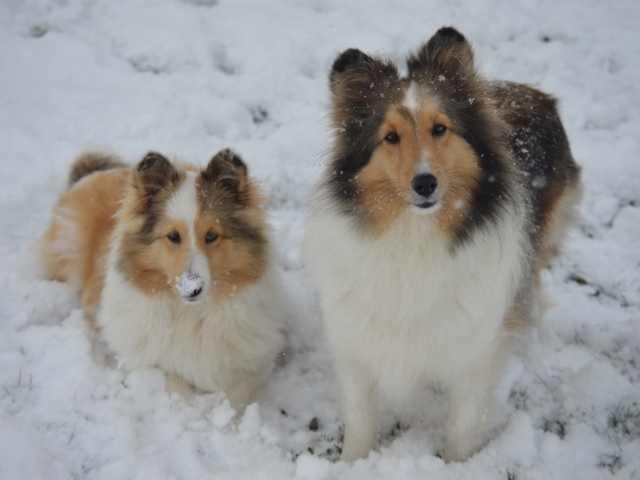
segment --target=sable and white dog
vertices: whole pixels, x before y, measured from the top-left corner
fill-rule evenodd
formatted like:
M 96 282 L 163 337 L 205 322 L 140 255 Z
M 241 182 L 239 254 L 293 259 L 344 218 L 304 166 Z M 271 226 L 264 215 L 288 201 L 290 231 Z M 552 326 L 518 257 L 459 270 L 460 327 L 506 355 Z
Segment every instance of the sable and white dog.
M 83 153 L 76 161 L 71 172 L 71 187 L 54 208 L 52 224 L 39 242 L 40 257 L 51 278 L 72 282 L 81 294 L 85 316 L 90 324 L 97 327 L 106 342 L 127 369 L 156 365 L 168 374 L 167 388 L 184 392 L 187 384 L 208 392 L 226 392 L 232 406 L 241 412 L 272 371 L 275 358 L 283 346 L 286 315 L 278 276 L 275 272 L 262 196 L 256 183 L 249 178 L 245 163 L 233 152 L 225 149 L 213 157 L 205 169 L 173 163 L 160 154 L 150 152 L 133 169 L 111 156 L 94 152 Z
M 507 356 L 510 336 L 525 333 L 538 316 L 539 274 L 557 248 L 566 228 L 573 222 L 580 193 L 579 167 L 575 164 L 553 98 L 524 84 L 485 81 L 475 70 L 470 44 L 454 28 L 442 28 L 408 60 L 408 76 L 401 77 L 393 63 L 351 48 L 338 56 L 329 75 L 335 138 L 330 162 L 314 194 L 305 240 L 306 260 L 314 277 L 342 391 L 345 432 L 342 460 L 350 461 L 367 455 L 376 444 L 375 400 L 403 403 L 416 388 L 431 382 L 448 387 L 449 408 L 443 457 L 447 462 L 463 460 L 480 448 L 488 411 Z

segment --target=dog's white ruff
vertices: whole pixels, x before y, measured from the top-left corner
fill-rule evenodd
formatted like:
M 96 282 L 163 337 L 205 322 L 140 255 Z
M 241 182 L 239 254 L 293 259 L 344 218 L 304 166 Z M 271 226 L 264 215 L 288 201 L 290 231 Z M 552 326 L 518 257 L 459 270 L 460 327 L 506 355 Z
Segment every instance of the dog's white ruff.
M 349 461 L 366 456 L 375 445 L 376 433 L 374 398 L 379 396 L 388 403 L 404 402 L 416 387 L 436 381 L 449 388 L 450 402 L 444 457 L 447 461 L 462 459 L 477 449 L 493 387 L 500 372 L 506 344 L 502 321 L 512 305 L 520 280 L 527 241 L 521 227 L 522 221 L 515 212 L 503 216 L 501 222 L 476 232 L 470 242 L 450 254 L 448 239 L 436 229 L 434 215 L 418 215 L 409 210 L 381 237 L 375 238 L 358 232 L 351 220 L 322 206 L 322 200 L 320 206 L 312 211 L 305 238 L 305 256 L 317 284 L 321 306 L 342 389 L 345 438 L 342 459 Z
M 158 367 L 170 375 L 178 376 L 197 388 L 209 392 L 226 392 L 233 407 L 240 410 L 251 401 L 257 388 L 261 386 L 273 369 L 275 358 L 284 345 L 284 333 L 286 318 L 285 305 L 278 274 L 274 266 L 269 266 L 263 277 L 236 294 L 230 295 L 222 301 L 216 301 L 210 294 L 200 303 L 189 305 L 181 301 L 180 297 L 164 294 L 148 295 L 124 279 L 117 267 L 117 241 L 109 255 L 104 287 L 97 321 L 104 338 L 125 368 L 132 369 L 148 366 Z

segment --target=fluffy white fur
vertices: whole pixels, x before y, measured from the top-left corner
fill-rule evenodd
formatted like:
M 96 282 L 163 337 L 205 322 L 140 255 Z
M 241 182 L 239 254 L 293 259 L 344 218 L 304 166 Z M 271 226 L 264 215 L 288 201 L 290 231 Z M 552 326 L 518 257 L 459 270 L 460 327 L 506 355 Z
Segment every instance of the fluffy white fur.
M 264 383 L 274 366 L 274 360 L 284 344 L 284 324 L 286 315 L 283 309 L 283 298 L 279 291 L 277 273 L 270 267 L 262 279 L 246 288 L 237 295 L 228 297 L 225 301 L 217 302 L 209 296 L 199 303 L 187 305 L 178 298 L 162 295 L 148 296 L 126 281 L 116 267 L 113 252 L 109 258 L 105 283 L 98 318 L 103 337 L 117 355 L 118 360 L 128 369 L 150 366 L 159 367 L 170 375 L 179 377 L 203 391 L 224 391 L 233 407 L 239 412 L 252 401 L 255 390 Z
M 372 238 L 354 228 L 352 221 L 322 205 L 324 200 L 319 198 L 311 215 L 305 238 L 306 260 L 316 281 L 329 340 L 342 390 L 345 435 L 342 459 L 348 461 L 367 456 L 376 443 L 375 399 L 379 398 L 389 405 L 405 402 L 416 387 L 435 382 L 448 387 L 450 399 L 444 454 L 445 461 L 461 460 L 479 448 L 495 383 L 499 377 L 508 343 L 503 321 L 513 302 L 528 244 L 518 212 L 512 212 L 500 222 L 476 233 L 474 239 L 451 255 L 447 239 L 436 227 L 433 216 L 407 211 L 381 238 Z

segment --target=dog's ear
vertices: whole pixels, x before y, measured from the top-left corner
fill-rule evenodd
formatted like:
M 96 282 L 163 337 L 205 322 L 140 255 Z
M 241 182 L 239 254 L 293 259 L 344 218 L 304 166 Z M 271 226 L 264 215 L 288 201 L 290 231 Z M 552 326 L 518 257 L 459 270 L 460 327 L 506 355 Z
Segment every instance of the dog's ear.
M 202 177 L 205 182 L 216 182 L 218 185 L 231 191 L 240 193 L 244 192 L 248 184 L 248 170 L 246 165 L 239 155 L 229 149 L 224 149 L 212 157 L 208 165 L 202 172 Z
M 181 177 L 178 171 L 167 158 L 160 154 L 155 152 L 148 152 L 145 156 L 138 164 L 134 170 L 133 175 L 133 182 L 136 189 L 143 194 L 147 196 L 152 196 L 166 186 L 171 184 L 176 185 Z
M 392 63 L 377 57 L 370 56 L 357 49 L 348 49 L 337 56 L 333 64 L 329 77 L 329 84 L 332 95 L 333 108 L 332 115 L 335 127 L 342 128 L 346 125 L 356 124 L 361 126 L 367 123 L 373 116 L 382 115 L 386 112 L 386 105 L 393 101 L 395 93 L 399 91 L 399 78 L 396 66 Z
M 329 78 L 329 82 L 332 93 L 335 95 L 345 94 L 349 87 L 356 87 L 362 85 L 366 85 L 368 90 L 372 90 L 379 86 L 382 82 L 387 81 L 398 76 L 397 70 L 395 65 L 376 57 L 372 57 L 357 49 L 348 49 L 337 56 L 332 67 Z
M 367 75 L 368 70 L 375 65 L 376 60 L 359 50 L 351 48 L 338 55 L 332 66 L 329 78 L 330 87 L 335 94 L 334 87 L 340 83 L 345 81 L 355 75 Z
M 407 61 L 410 76 L 414 76 L 427 71 L 433 74 L 442 75 L 446 79 L 451 79 L 457 77 L 469 77 L 475 74 L 474 59 L 473 52 L 470 44 L 462 34 L 452 27 L 442 27 L 433 35 L 431 39 L 414 54 L 410 56 Z

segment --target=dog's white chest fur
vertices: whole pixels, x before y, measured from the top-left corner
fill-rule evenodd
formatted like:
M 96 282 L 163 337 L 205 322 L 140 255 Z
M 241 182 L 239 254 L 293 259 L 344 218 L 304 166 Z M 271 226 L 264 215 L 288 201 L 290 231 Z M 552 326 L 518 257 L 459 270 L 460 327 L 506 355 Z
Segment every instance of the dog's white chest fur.
M 479 233 L 470 244 L 450 253 L 445 239 L 431 223 L 430 217 L 407 212 L 383 237 L 372 239 L 357 233 L 346 219 L 329 213 L 316 211 L 309 226 L 306 243 L 308 260 L 315 275 L 330 342 L 335 354 L 338 370 L 342 363 L 351 363 L 377 386 L 381 394 L 391 400 L 404 398 L 416 387 L 432 380 L 447 383 L 460 375 L 477 360 L 484 361 L 485 355 L 492 354 L 500 340 L 504 315 L 510 307 L 520 274 L 522 253 L 517 222 L 505 222 L 491 233 Z
M 164 295 L 148 296 L 124 280 L 114 264 L 110 261 L 98 319 L 103 336 L 125 367 L 132 369 L 144 366 L 156 366 L 171 374 L 176 375 L 204 391 L 226 391 L 248 375 L 272 368 L 274 359 L 284 344 L 285 315 L 282 305 L 282 298 L 273 287 L 277 282 L 272 271 L 237 295 L 219 303 L 209 298 L 196 305 L 186 305 L 177 298 Z

